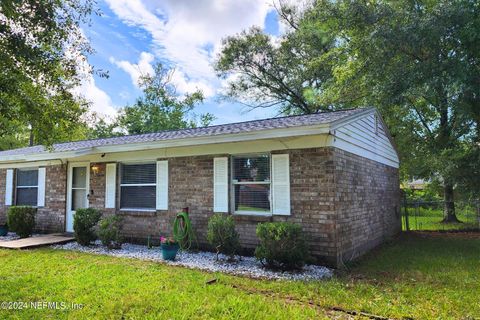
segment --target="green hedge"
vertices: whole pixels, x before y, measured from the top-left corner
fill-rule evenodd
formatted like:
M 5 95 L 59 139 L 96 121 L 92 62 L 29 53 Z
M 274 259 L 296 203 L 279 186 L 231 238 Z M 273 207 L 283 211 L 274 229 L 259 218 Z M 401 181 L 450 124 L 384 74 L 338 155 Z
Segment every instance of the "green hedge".
M 239 236 L 235 229 L 235 223 L 231 215 L 223 214 L 219 213 L 214 215 L 209 219 L 207 229 L 207 239 L 212 246 L 216 248 L 217 254 L 222 253 L 231 257 L 233 257 L 238 251 L 240 247 L 239 240 Z
M 255 253 L 256 258 L 268 267 L 272 268 L 285 270 L 298 269 L 302 268 L 309 256 L 309 254 L 304 235 L 300 225 L 286 222 L 271 222 L 269 223 L 262 223 L 257 226 L 256 233 L 260 241 L 260 245 L 256 248 Z
M 94 231 L 94 228 L 100 220 L 101 214 L 99 210 L 91 208 L 84 209 L 77 209 L 74 216 L 74 223 L 73 225 L 75 237 L 78 243 L 84 246 L 88 246 L 93 241 L 96 239 L 96 235 Z
M 19 236 L 23 238 L 29 237 L 32 233 L 35 225 L 35 217 L 37 209 L 32 207 L 26 206 L 13 206 L 8 208 L 7 215 L 7 223 L 10 230 L 14 232 Z
M 121 217 L 116 215 L 112 215 L 104 218 L 99 222 L 99 226 L 98 235 L 103 245 L 110 249 L 115 249 L 120 248 L 123 240 L 120 234 L 122 223 Z

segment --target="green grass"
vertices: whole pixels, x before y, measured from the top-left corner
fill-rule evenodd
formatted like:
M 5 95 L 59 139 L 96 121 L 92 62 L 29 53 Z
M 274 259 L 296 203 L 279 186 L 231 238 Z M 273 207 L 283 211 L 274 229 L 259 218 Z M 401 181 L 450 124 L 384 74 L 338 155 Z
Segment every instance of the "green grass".
M 402 236 L 365 257 L 350 267 L 349 272 L 326 281 L 314 282 L 301 282 L 256 280 L 220 274 L 214 274 L 151 262 L 47 249 L 24 251 L 0 250 L 0 301 L 37 301 L 79 303 L 85 306 L 80 310 L 54 310 L 50 309 L 0 310 L 0 318 L 37 319 L 43 318 L 100 319 L 209 319 L 213 318 L 230 319 L 319 319 L 347 315 L 330 311 L 333 307 L 366 312 L 382 316 L 398 318 L 411 317 L 418 319 L 463 319 L 480 317 L 480 304 L 477 296 L 480 291 L 480 236 L 456 235 L 425 236 L 412 234 Z M 212 277 L 219 280 L 213 284 L 206 284 Z
M 472 219 L 463 219 L 459 216 L 461 223 L 442 223 L 443 217 L 433 216 L 414 216 L 409 218 L 409 230 L 439 231 L 464 230 L 477 230 L 480 228 L 480 224 L 472 221 Z M 402 221 L 403 229 L 406 230 L 405 217 L 402 217 Z
M 477 218 L 476 209 L 468 207 L 458 210 L 456 214 L 461 223 L 442 223 L 444 216 L 442 209 L 426 208 L 418 207 L 420 208 L 408 208 L 409 220 L 409 230 L 422 230 L 429 231 L 442 230 L 446 231 L 453 230 L 480 230 L 480 223 Z M 404 230 L 406 230 L 405 216 L 403 214 L 402 219 L 402 225 Z

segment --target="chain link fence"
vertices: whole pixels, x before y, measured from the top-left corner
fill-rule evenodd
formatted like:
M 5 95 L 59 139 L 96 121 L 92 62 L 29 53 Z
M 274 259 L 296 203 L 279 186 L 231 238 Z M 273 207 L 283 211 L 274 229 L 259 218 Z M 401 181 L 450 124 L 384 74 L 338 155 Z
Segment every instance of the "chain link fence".
M 444 211 L 445 201 L 403 201 L 402 208 L 402 227 L 404 231 L 413 231 L 417 230 L 426 231 L 480 231 L 480 200 L 474 201 L 457 201 L 454 203 L 456 216 L 459 221 L 458 223 L 447 223 L 443 222 L 446 216 Z

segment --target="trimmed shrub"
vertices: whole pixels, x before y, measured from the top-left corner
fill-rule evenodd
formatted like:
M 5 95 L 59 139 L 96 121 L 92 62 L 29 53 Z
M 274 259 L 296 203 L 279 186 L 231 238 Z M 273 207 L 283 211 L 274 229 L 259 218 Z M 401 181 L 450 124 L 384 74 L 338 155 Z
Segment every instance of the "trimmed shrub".
M 260 241 L 260 245 L 256 248 L 255 253 L 256 258 L 264 265 L 270 268 L 285 270 L 299 269 L 303 267 L 308 256 L 308 250 L 302 229 L 300 225 L 286 222 L 259 223 L 256 229 L 256 233 Z
M 235 229 L 235 224 L 232 216 L 224 214 L 215 214 L 209 219 L 207 229 L 207 239 L 211 245 L 215 247 L 217 251 L 217 260 L 218 258 L 218 254 L 222 253 L 231 257 L 233 257 L 238 251 L 240 246 L 239 241 L 239 236 Z
M 76 240 L 78 243 L 84 246 L 88 246 L 96 237 L 94 230 L 95 225 L 99 222 L 101 215 L 100 211 L 96 209 L 90 208 L 83 208 L 81 209 L 77 209 L 74 216 L 74 220 L 73 227 Z
M 99 225 L 98 234 L 99 238 L 104 246 L 105 246 L 109 249 L 116 249 L 120 248 L 123 240 L 120 234 L 122 221 L 121 217 L 116 215 L 112 215 L 104 218 L 100 220 Z
M 8 208 L 7 215 L 7 222 L 9 229 L 17 234 L 20 238 L 24 238 L 28 237 L 32 234 L 35 223 L 35 217 L 37 209 L 32 207 L 26 206 L 13 206 Z

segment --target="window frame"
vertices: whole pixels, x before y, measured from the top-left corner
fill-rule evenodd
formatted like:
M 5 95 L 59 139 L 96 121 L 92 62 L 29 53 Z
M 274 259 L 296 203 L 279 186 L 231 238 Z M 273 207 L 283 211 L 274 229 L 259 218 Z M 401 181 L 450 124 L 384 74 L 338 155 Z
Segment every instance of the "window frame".
M 265 216 L 273 216 L 272 201 L 272 154 L 269 152 L 258 152 L 256 153 L 236 154 L 229 156 L 230 164 L 230 178 L 229 178 L 231 197 L 231 212 L 236 215 L 242 215 Z M 257 211 L 239 210 L 235 210 L 235 185 L 250 185 L 252 184 L 265 185 L 269 185 L 269 193 L 268 197 L 270 210 L 268 211 Z M 234 159 L 236 158 L 249 157 L 257 157 L 262 155 L 267 155 L 269 164 L 269 178 L 268 182 L 262 181 L 242 182 L 234 181 L 234 169 L 235 164 Z
M 156 204 L 157 178 L 157 172 L 156 161 L 149 161 L 145 162 L 121 162 L 119 165 L 119 188 L 118 192 L 119 210 L 122 211 L 127 211 L 150 212 L 156 212 L 156 205 L 152 208 L 140 208 L 126 207 L 122 207 L 122 187 L 140 187 L 144 186 L 155 187 L 155 202 Z M 155 172 L 155 183 L 147 183 L 143 184 L 139 183 L 131 184 L 127 184 L 123 183 L 122 178 L 123 165 L 150 165 L 154 164 Z
M 15 189 L 14 191 L 15 195 L 14 204 L 16 206 L 29 206 L 35 208 L 39 207 L 38 206 L 38 191 L 39 187 L 38 180 L 39 168 L 37 167 L 30 167 L 26 168 L 17 168 L 15 171 L 15 179 L 14 177 L 15 185 Z M 36 204 L 32 205 L 18 204 L 18 189 L 28 189 L 30 188 L 35 188 L 36 190 Z M 21 171 L 36 171 L 37 173 L 37 183 L 36 185 L 26 186 L 19 186 L 18 181 L 18 172 Z

